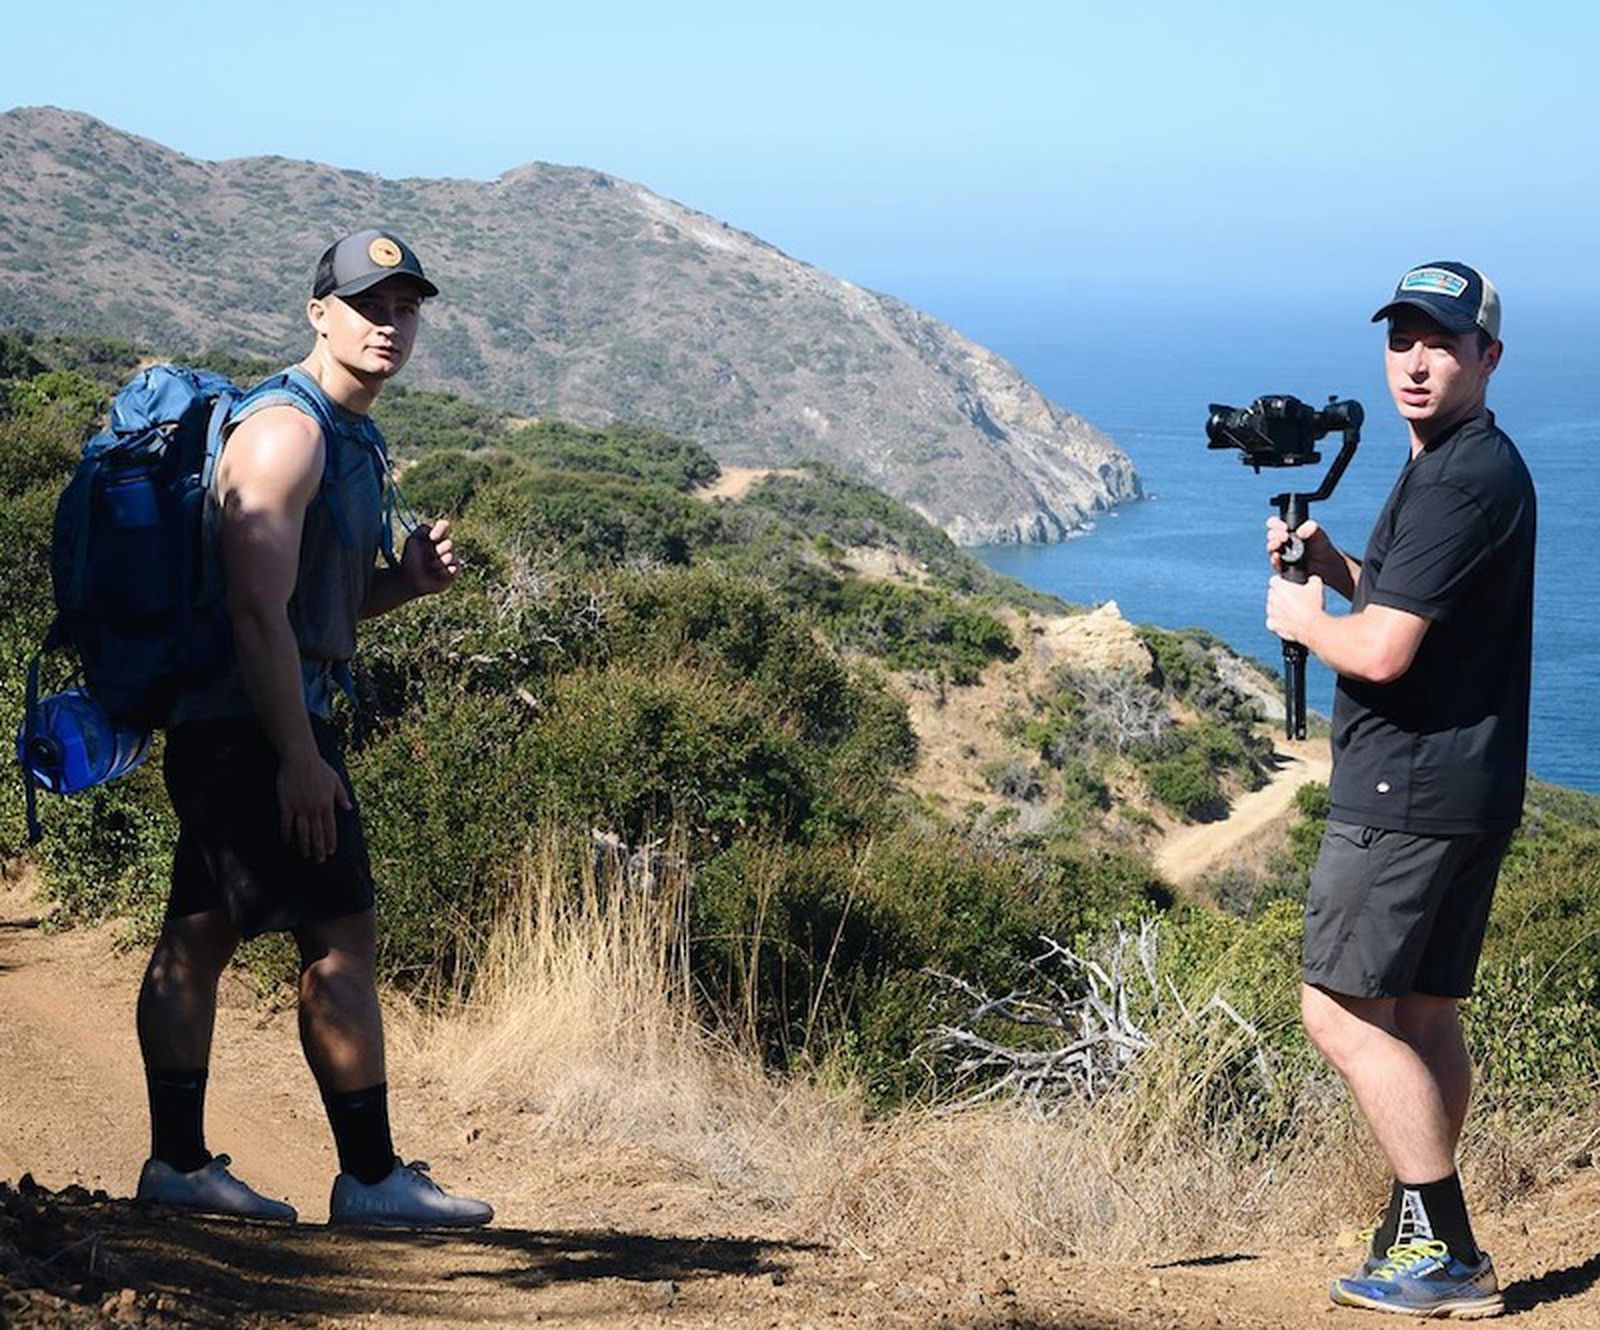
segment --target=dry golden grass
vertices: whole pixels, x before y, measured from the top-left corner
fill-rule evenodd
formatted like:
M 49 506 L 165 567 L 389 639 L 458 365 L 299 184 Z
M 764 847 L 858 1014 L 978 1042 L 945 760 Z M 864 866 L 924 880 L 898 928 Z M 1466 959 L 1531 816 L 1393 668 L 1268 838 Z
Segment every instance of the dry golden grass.
M 805 1082 L 777 1082 L 733 1034 L 713 1034 L 696 1020 L 682 945 L 685 882 L 668 869 L 647 890 L 620 870 L 550 841 L 526 859 L 501 921 L 478 964 L 473 992 L 427 1025 L 418 1041 L 421 1058 L 463 1100 L 491 1105 L 535 1101 L 537 1138 L 645 1148 L 668 1155 L 699 1177 L 737 1190 L 763 1208 L 805 1213 L 828 1184 L 829 1164 L 863 1130 L 857 1098 Z
M 821 1077 L 776 1078 L 737 1033 L 712 1034 L 697 1017 L 683 949 L 685 881 L 667 870 L 647 889 L 551 840 L 527 859 L 506 911 L 481 960 L 474 992 L 416 1030 L 418 1057 L 461 1099 L 490 1114 L 534 1102 L 524 1140 L 529 1151 L 558 1150 L 563 1140 L 641 1151 L 671 1160 L 675 1173 L 709 1193 L 728 1195 L 797 1236 L 845 1242 L 861 1250 L 936 1247 L 1149 1257 L 1221 1250 L 1263 1234 L 1320 1235 L 1366 1223 L 1388 1189 L 1375 1150 L 1336 1082 L 1314 1078 L 1297 1095 L 1288 1130 L 1267 1148 L 1247 1138 L 1243 1118 L 1223 1093 L 1247 1048 L 1241 1031 L 1226 1023 L 1174 1021 L 1111 1093 L 1047 1117 L 1015 1103 L 945 1113 L 910 1109 L 873 1118 L 852 1086 L 828 1086 Z M 1507 1200 L 1546 1152 L 1488 1124 L 1476 1134 L 1482 1186 Z

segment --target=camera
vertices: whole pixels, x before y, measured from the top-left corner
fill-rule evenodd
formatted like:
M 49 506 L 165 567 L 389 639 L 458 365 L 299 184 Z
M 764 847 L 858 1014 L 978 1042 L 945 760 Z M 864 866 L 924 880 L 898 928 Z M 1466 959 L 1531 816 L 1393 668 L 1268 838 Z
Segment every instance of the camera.
M 1322 459 L 1313 445 L 1324 436 L 1337 431 L 1343 435 L 1340 450 L 1315 492 L 1285 492 L 1270 500 L 1291 534 L 1278 555 L 1286 580 L 1305 583 L 1305 546 L 1296 534 L 1308 517 L 1311 504 L 1329 499 L 1358 447 L 1365 412 L 1358 401 L 1331 396 L 1320 410 L 1290 395 L 1260 396 L 1244 409 L 1211 403 L 1206 428 L 1209 449 L 1239 449 L 1243 461 L 1258 473 L 1265 467 L 1295 467 L 1317 463 Z M 1282 644 L 1285 667 L 1285 731 L 1290 739 L 1304 739 L 1306 732 L 1305 672 L 1307 652 L 1302 644 L 1286 641 Z
M 1290 395 L 1260 396 L 1245 409 L 1211 403 L 1206 428 L 1209 449 L 1237 448 L 1244 454 L 1241 460 L 1258 472 L 1264 467 L 1290 467 L 1314 464 L 1322 459 L 1312 445 L 1331 432 L 1358 432 L 1365 417 L 1360 402 L 1332 397 L 1320 410 Z

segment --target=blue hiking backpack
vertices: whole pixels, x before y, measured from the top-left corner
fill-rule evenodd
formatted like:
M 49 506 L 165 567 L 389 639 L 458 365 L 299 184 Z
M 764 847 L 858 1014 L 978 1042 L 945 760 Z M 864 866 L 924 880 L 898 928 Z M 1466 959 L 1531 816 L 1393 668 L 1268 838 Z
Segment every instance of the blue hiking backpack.
M 40 839 L 35 793 L 39 787 L 66 794 L 134 770 L 148 752 L 151 731 L 162 726 L 178 691 L 219 674 L 231 661 L 232 640 L 218 579 L 205 577 L 201 516 L 228 420 L 243 406 L 274 398 L 302 406 L 317 420 L 327 444 L 322 497 L 330 501 L 336 431 L 321 400 L 287 372 L 273 375 L 246 392 L 219 374 L 163 363 L 144 370 L 122 388 L 112 402 L 108 428 L 90 439 L 57 505 L 51 550 L 51 568 L 57 615 L 28 671 L 25 714 L 16 747 L 24 775 L 30 839 Z M 37 694 L 40 658 L 65 646 L 78 656 L 82 685 L 41 700 Z M 335 524 L 344 538 L 347 531 L 336 508 Z M 380 484 L 388 479 L 387 457 L 383 457 Z

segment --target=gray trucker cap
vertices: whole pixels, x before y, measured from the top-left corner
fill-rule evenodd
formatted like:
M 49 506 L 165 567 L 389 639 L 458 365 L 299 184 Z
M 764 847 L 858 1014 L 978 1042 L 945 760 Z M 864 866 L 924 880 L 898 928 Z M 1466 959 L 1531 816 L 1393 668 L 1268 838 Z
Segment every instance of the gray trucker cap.
M 391 277 L 402 275 L 415 279 L 425 297 L 438 296 L 439 290 L 426 276 L 413 250 L 390 231 L 368 228 L 344 237 L 326 250 L 318 263 L 312 293 L 313 299 L 322 299 L 330 295 L 347 296 L 359 293 Z

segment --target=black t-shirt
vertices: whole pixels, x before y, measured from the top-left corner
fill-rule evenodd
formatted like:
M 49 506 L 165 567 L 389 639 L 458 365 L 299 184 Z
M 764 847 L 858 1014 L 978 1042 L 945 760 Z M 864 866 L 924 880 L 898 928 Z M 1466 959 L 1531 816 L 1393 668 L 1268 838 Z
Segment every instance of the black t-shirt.
M 1525 786 L 1532 628 L 1536 498 L 1531 478 L 1515 446 L 1486 410 L 1433 441 L 1404 467 L 1371 534 L 1353 604 L 1356 612 L 1373 603 L 1417 614 L 1431 621 L 1411 667 L 1397 680 L 1384 685 L 1339 677 L 1334 707 L 1331 815 L 1339 820 L 1416 834 L 1449 835 L 1508 829 L 1520 821 Z

